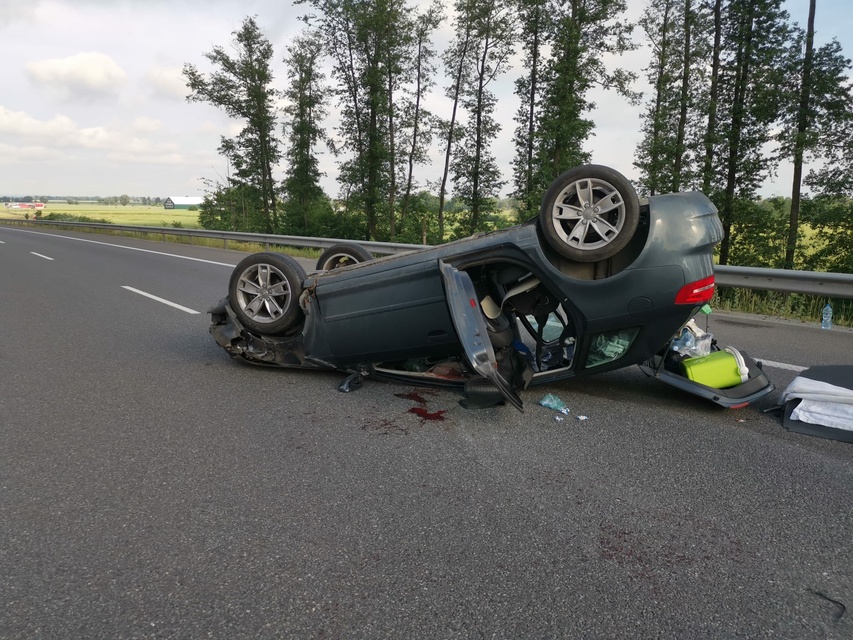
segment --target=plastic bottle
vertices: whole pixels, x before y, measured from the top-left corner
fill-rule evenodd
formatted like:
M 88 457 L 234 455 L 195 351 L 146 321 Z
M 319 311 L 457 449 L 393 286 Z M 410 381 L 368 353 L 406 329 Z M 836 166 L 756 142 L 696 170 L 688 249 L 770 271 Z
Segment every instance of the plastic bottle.
M 828 301 L 822 311 L 821 328 L 827 330 L 832 329 L 832 318 L 833 314 L 832 307 Z
M 695 336 L 686 327 L 677 339 L 672 342 L 671 348 L 673 351 L 682 353 L 692 348 L 695 344 Z

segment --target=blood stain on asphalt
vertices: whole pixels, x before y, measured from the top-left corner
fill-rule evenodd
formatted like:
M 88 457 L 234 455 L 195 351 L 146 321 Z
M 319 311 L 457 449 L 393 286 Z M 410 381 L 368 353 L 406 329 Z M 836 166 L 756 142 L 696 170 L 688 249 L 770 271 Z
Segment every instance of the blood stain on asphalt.
M 411 400 L 422 406 L 427 404 L 427 400 L 423 396 L 422 394 L 415 391 L 410 392 L 393 394 L 397 397 L 403 399 Z
M 407 411 L 416 415 L 424 422 L 427 421 L 443 421 L 446 410 L 441 410 L 434 412 L 429 412 L 423 407 L 412 407 Z

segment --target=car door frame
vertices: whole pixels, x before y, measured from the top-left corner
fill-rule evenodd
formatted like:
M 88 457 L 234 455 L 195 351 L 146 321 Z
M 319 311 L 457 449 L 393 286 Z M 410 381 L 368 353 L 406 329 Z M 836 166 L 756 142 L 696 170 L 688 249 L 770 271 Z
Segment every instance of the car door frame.
M 499 372 L 495 353 L 489 337 L 487 326 L 473 282 L 468 274 L 439 259 L 439 270 L 443 279 L 450 315 L 466 357 L 473 368 L 479 375 L 491 381 L 507 401 L 523 412 L 523 403 L 516 389 Z

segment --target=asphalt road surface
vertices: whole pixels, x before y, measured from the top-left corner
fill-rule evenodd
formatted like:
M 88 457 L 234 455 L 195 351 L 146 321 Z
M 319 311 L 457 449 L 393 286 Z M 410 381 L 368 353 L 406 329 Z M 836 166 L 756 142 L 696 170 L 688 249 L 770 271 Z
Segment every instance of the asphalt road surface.
M 637 367 L 526 391 L 523 415 L 510 407 L 465 411 L 457 394 L 369 381 L 357 393 L 339 393 L 340 374 L 255 368 L 231 360 L 208 336 L 206 309 L 223 296 L 236 252 L 101 236 L 0 228 L 0 638 L 842 638 L 853 636 L 853 445 L 786 432 L 769 409 L 801 366 L 853 361 L 853 332 L 747 316 L 712 314 L 710 329 L 721 340 L 764 360 L 777 391 L 754 406 L 730 412 L 647 378 Z M 548 391 L 565 399 L 573 414 L 562 421 L 536 403 Z

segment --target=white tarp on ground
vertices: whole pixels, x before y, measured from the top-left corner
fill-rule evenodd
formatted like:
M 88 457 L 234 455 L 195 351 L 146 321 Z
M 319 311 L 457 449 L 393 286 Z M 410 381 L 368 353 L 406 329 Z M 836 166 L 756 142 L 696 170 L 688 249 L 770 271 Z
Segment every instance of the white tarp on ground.
M 847 388 L 808 378 L 801 375 L 794 379 L 783 393 L 781 399 L 782 404 L 792 400 L 801 399 L 800 403 L 791 411 L 791 418 L 797 420 L 811 424 L 821 425 L 849 431 L 853 431 L 853 389 Z

